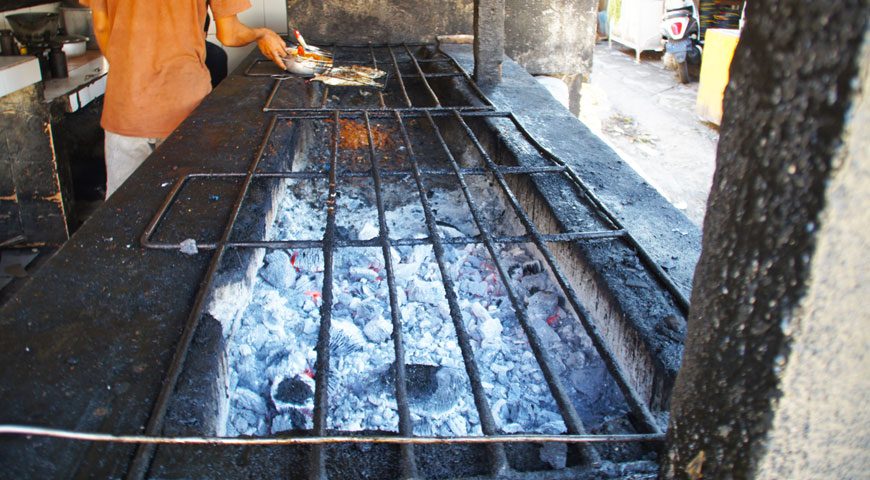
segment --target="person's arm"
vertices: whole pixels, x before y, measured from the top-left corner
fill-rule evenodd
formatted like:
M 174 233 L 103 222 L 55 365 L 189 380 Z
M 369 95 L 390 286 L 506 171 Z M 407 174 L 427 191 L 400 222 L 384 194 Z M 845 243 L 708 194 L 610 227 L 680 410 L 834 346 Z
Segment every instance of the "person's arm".
M 243 24 L 235 15 L 215 19 L 218 40 L 225 46 L 233 47 L 244 46 L 256 41 L 261 52 L 268 58 L 272 60 L 282 69 L 287 68 L 282 59 L 286 56 L 286 43 L 273 31 L 267 28 L 252 28 Z
M 111 32 L 111 25 L 109 20 L 107 11 L 93 10 L 93 16 L 92 14 L 94 31 L 98 45 L 103 53 L 106 53 Z

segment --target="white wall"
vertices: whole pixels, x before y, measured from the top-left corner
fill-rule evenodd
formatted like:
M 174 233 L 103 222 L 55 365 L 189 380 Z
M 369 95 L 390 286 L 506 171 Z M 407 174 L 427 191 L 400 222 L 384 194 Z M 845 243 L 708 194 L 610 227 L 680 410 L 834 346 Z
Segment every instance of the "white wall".
M 279 35 L 288 34 L 287 9 L 286 0 L 251 0 L 252 8 L 239 14 L 239 19 L 249 27 L 266 27 L 276 31 Z M 217 40 L 214 22 L 211 22 L 208 34 L 208 41 L 220 45 L 228 54 L 228 71 L 232 72 L 257 45 L 253 44 L 243 47 L 225 47 Z
M 54 2 L 32 7 L 28 7 L 20 9 L 8 11 L 3 11 L 0 14 L 0 29 L 11 29 L 11 28 L 5 18 L 6 15 L 20 13 L 43 12 L 55 12 L 59 13 L 61 4 L 60 2 Z

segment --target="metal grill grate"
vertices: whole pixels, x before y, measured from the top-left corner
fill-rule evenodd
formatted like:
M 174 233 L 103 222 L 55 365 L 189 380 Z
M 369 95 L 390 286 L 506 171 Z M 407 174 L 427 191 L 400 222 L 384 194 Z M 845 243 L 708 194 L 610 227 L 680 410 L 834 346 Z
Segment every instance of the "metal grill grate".
M 359 65 L 376 68 L 387 72 L 387 82 L 385 88 L 372 90 L 371 98 L 352 107 L 348 106 L 347 93 L 354 91 L 355 87 L 326 87 L 316 107 L 306 108 L 289 105 L 284 98 L 290 80 L 300 78 L 281 73 L 274 64 L 261 58 L 254 59 L 245 72 L 247 76 L 275 78 L 276 82 L 264 106 L 265 112 L 307 112 L 335 108 L 342 110 L 376 110 L 385 109 L 433 111 L 446 109 L 464 111 L 493 110 L 492 103 L 453 58 L 438 50 L 429 58 L 422 58 L 419 52 L 430 51 L 420 44 L 382 45 L 369 44 L 365 46 L 331 45 L 323 47 L 334 52 L 335 65 Z M 440 98 L 433 87 L 432 82 L 450 80 L 458 82 L 474 94 L 474 98 L 461 100 Z
M 329 347 L 333 299 L 333 263 L 337 250 L 352 247 L 381 247 L 385 263 L 396 361 L 395 391 L 398 408 L 402 477 L 417 477 L 411 415 L 409 410 L 402 325 L 390 248 L 405 245 L 431 245 L 439 267 L 449 309 L 484 435 L 492 438 L 499 434 L 482 385 L 479 368 L 459 306 L 456 287 L 445 265 L 444 245 L 480 244 L 486 247 L 569 432 L 564 441 L 580 445 L 580 455 L 591 464 L 601 459 L 592 442 L 579 441 L 587 432 L 522 304 L 513 289 L 511 278 L 499 260 L 497 247 L 512 244 L 533 244 L 540 252 L 634 414 L 648 434 L 608 439 L 601 435 L 601 441 L 661 440 L 663 436 L 656 419 L 635 391 L 547 244 L 605 241 L 623 241 L 636 251 L 639 258 L 673 296 L 675 303 L 685 311 L 688 303 L 676 286 L 578 176 L 566 164 L 535 141 L 512 113 L 495 111 L 488 100 L 451 58 L 437 51 L 434 60 L 418 60 L 408 45 L 370 45 L 363 47 L 335 47 L 337 61 L 350 58 L 349 50 L 368 52 L 372 66 L 381 66 L 379 58 L 391 59 L 391 83 L 386 92 L 378 91 L 373 104 L 343 108 L 328 108 L 330 89 L 325 87 L 320 108 L 285 108 L 274 106 L 287 79 L 278 77 L 264 110 L 275 113 L 257 155 L 246 173 L 189 174 L 179 179 L 140 239 L 146 249 L 180 250 L 182 238 L 154 239 L 180 202 L 184 189 L 195 182 L 228 181 L 237 192 L 218 239 L 196 238 L 197 248 L 215 251 L 145 433 L 153 436 L 160 432 L 167 406 L 223 256 L 231 249 L 250 248 L 282 249 L 321 248 L 324 261 L 321 314 L 316 361 L 313 439 L 325 437 L 330 371 Z M 252 183 L 271 179 L 318 179 L 329 182 L 325 233 L 321 239 L 252 240 L 235 238 L 236 223 L 247 204 Z M 512 190 L 507 176 L 543 178 L 550 175 L 569 182 L 578 200 L 597 216 L 599 229 L 541 233 Z M 261 162 L 272 142 L 281 140 L 275 131 L 286 122 L 320 122 L 331 127 L 330 148 L 319 169 L 300 171 L 266 171 Z M 360 177 L 373 180 L 378 214 L 378 236 L 369 240 L 339 239 L 336 234 L 336 199 L 344 181 Z M 413 178 L 425 217 L 427 238 L 392 238 L 386 223 L 382 181 L 388 177 Z M 459 185 L 478 232 L 478 236 L 446 238 L 437 230 L 436 218 L 427 196 L 427 178 L 446 175 Z M 526 233 L 521 235 L 499 236 L 492 234 L 465 180 L 474 176 L 485 176 L 497 184 Z M 515 135 L 543 162 L 532 166 L 499 165 L 469 123 L 491 121 Z M 385 168 L 374 146 L 372 122 L 390 122 L 397 126 L 408 161 L 401 166 Z M 351 168 L 342 162 L 340 140 L 342 119 L 363 123 L 368 140 L 366 166 Z M 480 105 L 444 107 L 428 80 L 449 77 L 471 85 L 470 91 L 480 96 Z M 415 152 L 408 122 L 422 122 L 435 135 L 430 139 L 445 154 L 447 169 L 423 165 Z M 484 165 L 463 169 L 442 132 L 445 125 L 465 136 L 464 142 L 482 158 Z M 141 478 L 147 471 L 154 445 L 140 445 L 129 478 Z M 509 470 L 503 445 L 494 440 L 488 445 L 491 470 L 495 473 Z M 414 106 L 406 87 L 409 75 L 422 84 L 431 106 Z M 311 471 L 315 478 L 325 477 L 324 445 L 312 442 Z M 247 69 L 247 75 L 273 77 L 258 59 Z M 402 94 L 404 106 L 387 106 L 391 87 Z M 420 63 L 438 63 L 437 73 L 424 73 Z M 453 73 L 441 71 L 446 64 Z

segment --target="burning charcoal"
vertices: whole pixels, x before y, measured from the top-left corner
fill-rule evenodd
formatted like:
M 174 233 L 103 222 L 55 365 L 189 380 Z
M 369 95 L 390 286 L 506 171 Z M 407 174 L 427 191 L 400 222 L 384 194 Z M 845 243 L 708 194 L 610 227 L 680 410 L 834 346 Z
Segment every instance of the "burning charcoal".
M 285 412 L 295 408 L 313 408 L 314 380 L 307 375 L 292 375 L 287 377 L 277 377 L 273 383 L 271 391 L 271 396 L 276 408 L 280 412 Z
M 254 356 L 245 356 L 240 359 L 236 359 L 235 370 L 237 373 L 237 385 L 241 387 L 245 387 L 252 390 L 259 390 L 261 382 L 260 375 L 260 370 L 261 368 Z
M 466 388 L 463 372 L 453 368 L 432 365 L 416 364 L 406 364 L 407 389 L 412 411 L 423 412 L 432 415 L 443 413 L 454 407 L 459 399 L 465 394 Z M 395 375 L 395 367 L 393 363 L 382 375 L 381 383 L 384 388 L 394 389 Z
M 359 234 L 359 240 L 369 240 L 379 236 L 379 229 L 372 224 L 366 224 L 360 229 Z
M 492 317 L 486 309 L 481 305 L 476 302 L 471 305 L 472 314 L 480 321 L 479 328 L 481 334 L 484 342 L 489 343 L 500 342 L 503 329 L 501 322 L 497 319 Z
M 544 271 L 542 263 L 538 260 L 532 260 L 527 262 L 522 265 L 522 271 L 524 275 L 535 275 L 540 273 Z
M 453 434 L 459 437 L 468 435 L 467 423 L 464 417 L 458 416 L 449 416 L 446 422 Z
M 530 319 L 534 321 L 548 321 L 556 312 L 558 306 L 559 300 L 558 296 L 552 293 L 539 291 L 533 294 L 527 301 L 528 306 L 527 308 Z
M 362 350 L 363 346 L 366 341 L 362 332 L 357 326 L 350 322 L 334 320 L 331 326 L 330 339 L 330 351 L 334 356 L 342 357 L 354 352 Z
M 408 300 L 411 301 L 436 305 L 443 300 L 445 296 L 443 288 L 440 282 L 428 282 L 414 278 L 412 281 L 408 289 Z
M 379 274 L 374 270 L 370 268 L 360 267 L 351 267 L 350 270 L 351 277 L 356 280 L 360 279 L 364 279 L 373 282 L 378 278 Z
M 407 280 L 415 275 L 417 271 L 420 267 L 420 263 L 394 263 L 394 273 L 397 283 L 401 284 L 405 284 Z
M 263 325 L 272 332 L 280 335 L 284 335 L 284 320 L 280 316 L 276 315 L 272 312 L 264 311 L 261 317 Z
M 540 274 L 523 276 L 520 282 L 523 288 L 531 294 L 540 291 L 544 291 L 548 290 L 549 281 L 547 273 L 542 273 Z
M 545 320 L 537 319 L 533 319 L 530 323 L 540 338 L 542 343 L 545 348 L 553 348 L 560 344 L 561 340 L 557 333 L 553 329 Z
M 295 262 L 293 262 L 294 266 L 304 272 L 322 272 L 324 268 L 323 252 L 321 249 L 307 248 L 295 252 Z
M 541 447 L 539 455 L 542 461 L 549 464 L 554 469 L 563 469 L 566 467 L 567 453 L 567 445 L 563 443 L 546 443 Z
M 448 303 L 445 301 L 440 301 L 437 305 L 438 311 L 441 316 L 443 320 L 450 320 L 450 311 Z
M 250 412 L 246 423 L 253 426 L 257 426 L 257 419 L 261 418 L 265 418 L 268 412 L 266 402 L 261 396 L 254 392 L 245 388 L 238 388 L 232 395 L 231 401 L 235 408 L 242 411 Z M 242 432 L 241 425 L 235 425 Z
M 270 429 L 272 434 L 276 434 L 282 432 L 290 430 L 310 430 L 313 426 L 312 418 L 300 409 L 293 408 L 277 416 L 272 419 L 272 424 Z
M 513 434 L 518 433 L 523 431 L 523 427 L 520 424 L 516 423 L 512 423 L 505 425 L 501 428 L 505 434 Z
M 239 435 L 257 436 L 259 433 L 261 423 L 264 428 L 266 423 L 254 413 L 249 410 L 239 409 L 232 420 L 232 425 Z
M 291 430 L 294 428 L 292 420 L 289 413 L 279 415 L 273 418 L 270 428 L 270 433 L 274 435 L 283 432 Z
M 442 237 L 447 238 L 456 238 L 465 236 L 461 230 L 455 226 L 441 221 L 437 221 L 436 226 L 438 230 Z
M 319 321 L 316 319 L 310 317 L 304 320 L 303 319 L 304 324 L 303 329 L 303 333 L 308 335 L 315 334 L 319 329 Z
M 482 297 L 486 296 L 488 286 L 487 282 L 483 281 L 473 281 L 465 283 L 465 287 L 466 291 L 470 294 L 478 297 Z
M 423 334 L 423 336 L 419 338 L 416 345 L 417 349 L 424 350 L 429 350 L 433 343 L 434 339 L 428 331 Z
M 392 323 L 380 317 L 367 322 L 363 330 L 365 335 L 372 343 L 381 343 L 389 339 L 393 329 Z
M 353 307 L 356 322 L 360 325 L 366 324 L 368 322 L 382 317 L 384 312 L 384 307 L 381 301 L 374 298 L 368 298 L 362 301 L 357 300 L 354 304 L 355 308 Z
M 417 245 L 413 247 L 413 248 L 407 260 L 407 263 L 418 265 L 424 262 L 429 257 L 432 252 L 432 247 L 425 245 Z
M 337 240 L 348 240 L 352 239 L 351 233 L 351 229 L 347 227 L 343 226 L 336 226 L 335 235 Z
M 278 250 L 274 250 L 265 257 L 266 264 L 259 272 L 261 277 L 268 283 L 277 289 L 282 291 L 291 289 L 296 279 L 296 272 L 289 258 L 285 252 Z
M 567 430 L 563 420 L 557 420 L 555 421 L 551 421 L 544 424 L 539 429 L 541 433 L 546 434 L 555 435 L 560 434 L 564 434 Z

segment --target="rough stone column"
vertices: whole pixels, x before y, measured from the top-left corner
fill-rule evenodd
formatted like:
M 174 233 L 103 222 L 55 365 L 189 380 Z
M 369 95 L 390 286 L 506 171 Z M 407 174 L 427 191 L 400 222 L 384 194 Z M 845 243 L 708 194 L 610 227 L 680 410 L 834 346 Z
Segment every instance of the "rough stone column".
M 474 57 L 475 61 L 474 70 L 474 81 L 481 86 L 488 86 L 497 84 L 501 81 L 503 60 L 505 49 L 505 33 L 504 29 L 505 11 L 505 0 L 474 0 Z
M 860 478 L 870 471 L 870 419 L 867 409 L 870 387 L 870 321 L 866 300 L 870 287 L 870 26 L 870 1 L 807 2 L 803 0 L 753 0 L 748 2 L 747 23 L 731 67 L 731 81 L 726 93 L 717 165 L 704 226 L 703 250 L 696 272 L 683 365 L 674 388 L 666 454 L 662 466 L 662 478 Z

